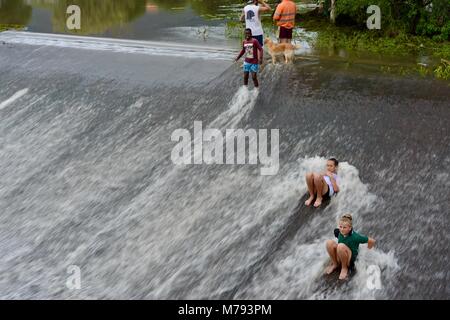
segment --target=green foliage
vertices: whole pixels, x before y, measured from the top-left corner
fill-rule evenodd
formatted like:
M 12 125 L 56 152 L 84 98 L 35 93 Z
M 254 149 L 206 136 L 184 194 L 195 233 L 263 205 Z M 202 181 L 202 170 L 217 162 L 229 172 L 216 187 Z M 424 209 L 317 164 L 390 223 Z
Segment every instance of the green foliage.
M 444 64 L 444 63 L 440 65 L 433 71 L 433 72 L 436 78 L 446 80 L 450 80 L 450 65 L 448 64 Z
M 242 23 L 234 21 L 228 21 L 226 25 L 225 33 L 226 37 L 231 38 L 235 38 L 239 39 L 243 38 L 243 33 L 244 27 L 243 29 Z
M 339 27 L 333 26 L 325 22 L 310 22 L 305 23 L 306 29 L 318 31 L 318 36 L 316 40 L 309 43 L 318 49 L 324 49 L 343 48 L 357 55 L 362 52 L 373 54 L 377 54 L 384 57 L 389 56 L 396 57 L 403 56 L 407 57 L 420 55 L 425 56 L 430 56 L 441 59 L 442 63 L 438 65 L 433 64 L 429 65 L 407 66 L 397 66 L 393 65 L 380 67 L 380 72 L 399 75 L 411 75 L 418 74 L 424 77 L 428 77 L 433 76 L 438 79 L 446 80 L 450 80 L 450 44 L 448 41 L 438 42 L 428 37 L 411 35 L 404 32 L 398 32 L 396 35 L 386 36 L 381 33 L 374 32 L 367 30 L 357 30 L 349 26 Z
M 334 47 L 343 48 L 348 50 L 374 53 L 382 55 L 408 55 L 421 53 L 435 56 L 439 58 L 450 59 L 450 44 L 448 41 L 440 42 L 425 36 L 417 36 L 398 31 L 387 36 L 382 32 L 372 32 L 375 30 L 359 30 L 349 26 L 333 26 L 326 22 L 316 22 L 309 22 L 304 23 L 304 27 L 309 30 L 318 31 L 317 41 L 310 44 L 318 48 L 330 48 Z
M 430 73 L 430 69 L 427 68 L 427 67 L 420 65 L 417 70 L 420 76 L 425 77 L 429 75 Z
M 336 20 L 338 25 L 352 25 L 364 30 L 368 16 L 366 12 L 367 8 L 371 5 L 377 5 L 381 8 L 382 32 L 387 35 L 399 33 L 403 32 L 411 34 L 426 36 L 436 41 L 445 41 L 450 39 L 450 0 L 348 0 L 336 0 Z M 331 0 L 326 0 L 327 6 L 329 8 Z
M 9 30 L 22 30 L 26 27 L 24 25 L 8 24 L 0 24 L 0 32 L 6 31 Z
M 413 76 L 417 74 L 424 78 L 429 77 L 433 77 L 440 80 L 446 80 L 446 81 L 450 80 L 450 65 L 446 64 L 441 64 L 433 68 L 426 66 L 420 65 L 417 67 L 397 66 L 393 65 L 387 66 L 384 65 L 380 67 L 380 71 L 385 74 L 406 76 L 411 75 Z
M 343 22 L 347 22 L 346 24 L 352 23 L 358 25 L 362 28 L 365 28 L 368 15 L 366 12 L 367 8 L 371 5 L 376 5 L 380 7 L 382 14 L 383 22 L 391 16 L 390 12 L 391 8 L 390 5 L 390 1 L 384 0 L 336 0 L 336 13 L 338 21 Z
M 28 24 L 31 19 L 32 11 L 32 7 L 24 2 L 24 0 L 2 0 L 0 3 L 0 24 L 7 25 L 24 25 Z
M 429 6 L 428 9 L 423 9 L 421 12 L 421 16 L 416 29 L 417 34 L 418 34 L 430 37 L 437 41 L 444 41 L 450 39 L 450 1 L 446 0 L 432 0 L 432 6 Z
M 235 20 L 230 20 L 226 22 L 225 36 L 229 38 L 234 38 L 242 40 L 244 40 L 244 34 L 245 28 L 243 23 L 239 21 Z M 265 35 L 268 36 L 275 36 L 276 34 L 277 29 L 273 24 L 271 21 L 263 20 L 262 23 L 263 30 Z
M 157 5 L 159 9 L 169 10 L 174 8 L 185 7 L 188 3 L 188 1 L 186 0 L 152 0 L 151 3 Z
M 434 55 L 439 58 L 450 59 L 450 43 L 448 42 L 444 42 L 444 43 L 436 45 Z

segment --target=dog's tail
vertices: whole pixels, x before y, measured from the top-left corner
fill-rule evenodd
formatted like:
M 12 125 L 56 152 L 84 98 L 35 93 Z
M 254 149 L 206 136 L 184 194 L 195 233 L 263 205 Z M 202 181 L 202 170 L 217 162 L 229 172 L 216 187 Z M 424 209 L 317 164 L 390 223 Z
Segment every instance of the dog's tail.
M 295 49 L 300 49 L 302 46 L 300 44 L 296 44 L 295 46 L 294 44 Z

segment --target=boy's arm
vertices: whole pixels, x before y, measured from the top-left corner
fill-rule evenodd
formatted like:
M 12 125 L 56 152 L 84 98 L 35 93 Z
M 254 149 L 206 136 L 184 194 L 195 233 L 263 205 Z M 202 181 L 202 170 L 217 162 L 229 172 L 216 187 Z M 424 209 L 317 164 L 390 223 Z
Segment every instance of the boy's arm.
M 234 60 L 237 61 L 243 56 L 245 52 L 245 48 L 243 47 L 237 58 Z
M 241 22 L 245 22 L 245 14 L 244 9 L 241 14 L 240 19 Z
M 371 249 L 375 246 L 376 240 L 372 238 L 369 238 L 368 243 L 368 249 Z

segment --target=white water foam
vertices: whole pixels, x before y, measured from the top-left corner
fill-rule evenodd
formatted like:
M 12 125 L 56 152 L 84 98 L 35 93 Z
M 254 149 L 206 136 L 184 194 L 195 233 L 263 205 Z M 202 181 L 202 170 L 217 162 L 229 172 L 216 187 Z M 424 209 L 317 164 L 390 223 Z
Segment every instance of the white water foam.
M 318 299 L 329 298 L 340 299 L 344 298 L 355 299 L 373 299 L 377 297 L 383 297 L 384 290 L 398 269 L 398 265 L 394 252 L 384 252 L 376 247 L 371 250 L 367 250 L 367 245 L 360 245 L 360 252 L 356 265 L 358 271 L 345 290 L 334 290 L 320 285 L 323 277 L 325 267 L 329 260 L 325 247 L 326 240 L 333 239 L 333 230 L 337 225 L 338 218 L 343 214 L 349 212 L 353 214 L 355 231 L 371 236 L 370 231 L 364 227 L 364 220 L 358 213 L 370 209 L 378 201 L 376 196 L 368 192 L 368 187 L 359 178 L 358 170 L 348 163 L 342 162 L 339 166 L 339 174 L 341 179 L 340 192 L 338 196 L 333 198 L 329 206 L 318 213 L 294 239 L 288 248 L 278 256 L 274 258 L 274 262 L 260 274 L 256 275 L 252 283 L 249 287 L 238 294 L 237 298 L 272 299 Z M 325 168 L 326 159 L 321 157 L 299 158 L 297 166 L 289 165 L 291 173 L 284 177 L 285 183 L 294 186 L 299 197 L 307 193 L 307 189 L 304 176 L 308 172 L 322 172 Z M 367 284 L 371 275 L 367 273 L 371 265 L 381 269 L 381 290 L 372 290 Z M 309 237 L 315 240 L 305 243 L 304 239 Z
M 223 60 L 231 61 L 235 56 L 235 52 L 227 48 L 203 46 L 186 45 L 174 43 L 130 40 L 89 37 L 66 35 L 47 34 L 11 31 L 0 33 L 0 40 L 8 43 L 34 45 L 35 46 L 50 46 L 90 50 L 94 50 L 109 51 L 125 53 L 134 53 L 151 55 L 206 59 Z
M 228 109 L 219 115 L 208 127 L 211 128 L 230 129 L 235 128 L 238 123 L 246 119 L 255 106 L 259 92 L 258 88 L 250 90 L 245 86 L 241 86 L 231 100 Z
M 28 93 L 29 89 L 27 88 L 25 89 L 23 89 L 17 92 L 12 96 L 6 100 L 1 103 L 0 104 L 0 110 L 4 109 L 5 108 Z
M 227 109 L 218 116 L 207 126 L 207 129 L 217 129 L 224 131 L 227 129 L 235 129 L 237 125 L 243 120 L 246 120 L 249 114 L 253 109 L 256 103 L 257 98 L 259 94 L 259 90 L 257 89 L 250 90 L 245 86 L 241 86 L 230 101 Z M 207 149 L 209 143 L 213 144 L 214 142 L 203 141 L 203 148 L 197 149 L 193 147 L 200 142 L 198 137 L 192 141 L 192 150 L 194 150 L 194 159 L 200 158 L 201 154 Z

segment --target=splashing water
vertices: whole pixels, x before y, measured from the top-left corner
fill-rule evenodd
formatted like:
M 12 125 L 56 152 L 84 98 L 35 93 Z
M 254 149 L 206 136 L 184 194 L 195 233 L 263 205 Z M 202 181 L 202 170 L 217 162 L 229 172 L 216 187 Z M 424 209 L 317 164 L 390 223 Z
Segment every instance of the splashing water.
M 370 235 L 370 230 L 363 230 L 357 227 L 363 225 L 363 221 L 358 213 L 369 209 L 377 199 L 367 191 L 367 186 L 363 184 L 359 178 L 358 171 L 355 167 L 343 161 L 339 166 L 339 174 L 341 178 L 340 194 L 332 199 L 330 205 L 323 210 L 317 210 L 317 214 L 310 218 L 309 222 L 300 229 L 292 241 L 286 244 L 266 268 L 255 276 L 251 284 L 235 297 L 239 298 L 288 299 L 310 299 L 333 298 L 371 299 L 378 295 L 383 295 L 383 288 L 373 291 L 366 286 L 370 275 L 366 272 L 369 265 L 378 266 L 382 271 L 382 286 L 386 285 L 390 280 L 398 266 L 393 252 L 385 253 L 376 248 L 368 250 L 365 244 L 360 246 L 360 253 L 356 265 L 358 272 L 349 284 L 349 288 L 343 293 L 341 289 L 334 291 L 321 283 L 328 257 L 325 247 L 326 240 L 334 238 L 333 231 L 336 227 L 338 218 L 344 213 L 351 212 L 354 217 L 356 231 Z M 327 159 L 320 157 L 298 159 L 297 164 L 290 164 L 287 172 L 283 170 L 284 174 L 279 184 L 273 186 L 272 193 L 279 195 L 294 192 L 297 199 L 308 191 L 303 177 L 308 172 L 322 172 Z M 298 214 L 305 214 L 300 211 Z
M 256 88 L 250 91 L 247 86 L 241 86 L 231 100 L 228 109 L 219 115 L 209 126 L 211 128 L 235 128 L 238 123 L 247 119 L 248 116 L 253 109 L 256 103 L 259 92 L 260 91 Z

